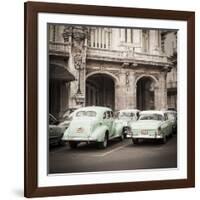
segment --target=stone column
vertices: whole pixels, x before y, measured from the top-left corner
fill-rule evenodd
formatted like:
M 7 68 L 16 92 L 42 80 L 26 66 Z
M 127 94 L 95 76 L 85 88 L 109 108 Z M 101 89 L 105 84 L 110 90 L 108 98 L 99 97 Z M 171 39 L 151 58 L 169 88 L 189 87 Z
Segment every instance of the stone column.
M 109 39 L 109 33 L 107 29 L 105 33 L 106 45 L 107 50 L 108 49 Z
M 131 29 L 127 29 L 127 42 L 130 43 L 131 43 Z
M 125 73 L 120 73 L 119 76 L 119 80 L 117 83 L 115 80 L 115 110 L 119 110 L 127 108 L 126 107 L 126 95 L 125 88 L 126 90 L 125 79 Z
M 127 102 L 127 107 L 125 108 L 134 109 L 136 108 L 136 93 L 135 78 L 135 73 L 133 71 L 129 71 L 128 82 L 129 82 L 127 86 L 126 87 L 126 97 L 125 101 Z
M 95 34 L 95 43 L 94 47 L 97 47 L 98 38 L 97 35 L 97 31 L 99 30 L 95 29 L 94 32 L 95 32 L 94 36 Z
M 88 29 L 83 26 L 66 26 L 63 33 L 64 41 L 68 40 L 69 38 L 70 44 L 68 66 L 71 73 L 75 76 L 76 80 L 77 81 L 73 81 L 70 83 L 69 98 L 69 107 L 75 107 L 83 105 L 85 105 L 85 77 L 86 57 L 87 45 Z M 79 99 L 83 104 L 78 104 Z M 79 76 L 80 78 L 80 83 L 79 80 Z
M 159 54 L 159 50 L 158 47 L 159 45 L 158 40 L 159 42 L 158 37 L 158 30 L 150 30 L 149 33 L 149 37 L 150 47 L 149 49 L 151 54 Z
M 132 98 L 133 105 L 132 105 L 134 110 L 135 109 L 137 108 L 137 86 L 136 81 L 135 74 L 136 73 L 132 72 L 132 81 L 133 89 L 132 87 L 133 93 L 133 100 Z
M 160 108 L 160 91 L 158 86 L 156 85 L 154 88 L 154 100 L 155 110 L 159 110 Z
M 98 44 L 99 44 L 98 48 L 101 48 L 101 28 L 98 28 Z
M 102 48 L 104 48 L 105 40 L 104 39 L 105 35 L 104 34 L 104 28 L 102 28 L 102 40 L 101 38 L 102 44 Z
M 140 29 L 133 29 L 133 45 L 134 43 L 135 52 L 142 52 L 142 30 Z
M 123 28 L 124 29 L 120 29 L 120 36 L 121 34 L 120 40 L 121 42 L 125 42 L 125 29 Z
M 160 73 L 159 84 L 159 109 L 167 109 L 167 86 L 166 82 L 167 72 L 165 71 Z
M 91 29 L 90 36 L 91 47 L 95 47 L 93 46 L 94 44 L 94 31 L 95 30 Z

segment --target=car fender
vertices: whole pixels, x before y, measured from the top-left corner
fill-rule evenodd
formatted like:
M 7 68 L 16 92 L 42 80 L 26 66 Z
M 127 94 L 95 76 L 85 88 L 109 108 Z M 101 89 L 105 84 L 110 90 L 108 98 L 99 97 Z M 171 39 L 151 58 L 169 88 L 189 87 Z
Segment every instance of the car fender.
M 119 136 L 123 134 L 123 127 L 124 127 L 122 122 L 119 123 L 119 122 L 116 123 L 115 121 L 114 126 L 115 135 L 119 135 Z
M 103 125 L 99 126 L 92 132 L 92 133 L 90 137 L 95 140 L 99 142 L 102 142 L 103 141 L 105 137 L 105 133 L 108 131 L 109 131 L 107 126 Z
M 69 129 L 67 128 L 64 132 L 62 139 L 63 140 L 67 140 L 68 139 Z

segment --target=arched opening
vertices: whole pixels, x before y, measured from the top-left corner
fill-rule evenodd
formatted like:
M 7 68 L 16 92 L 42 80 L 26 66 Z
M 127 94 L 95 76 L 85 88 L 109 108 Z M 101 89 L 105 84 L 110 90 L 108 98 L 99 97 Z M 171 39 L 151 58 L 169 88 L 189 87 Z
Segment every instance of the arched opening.
M 115 85 L 114 81 L 112 77 L 106 74 L 93 74 L 86 79 L 86 106 L 93 106 L 91 105 L 98 106 L 104 106 L 112 108 L 114 111 L 115 105 Z
M 141 77 L 137 82 L 137 108 L 140 110 L 150 110 L 155 109 L 155 81 L 150 77 Z

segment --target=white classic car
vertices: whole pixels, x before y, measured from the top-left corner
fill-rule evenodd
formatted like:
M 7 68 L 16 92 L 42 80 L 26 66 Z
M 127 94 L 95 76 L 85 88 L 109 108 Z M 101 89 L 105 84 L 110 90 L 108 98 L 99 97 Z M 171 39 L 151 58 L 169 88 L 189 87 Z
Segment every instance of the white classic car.
M 59 123 L 59 121 L 51 114 L 49 114 L 49 144 L 50 146 L 55 145 L 60 145 L 62 144 L 62 140 L 61 139 L 64 133 L 65 129 L 65 127 L 64 126 L 60 126 Z
M 149 139 L 154 139 L 162 141 L 162 143 L 165 143 L 168 136 L 172 135 L 173 131 L 173 126 L 172 121 L 168 119 L 168 115 L 167 114 L 165 111 L 160 111 L 150 110 L 148 111 L 144 111 L 140 112 L 140 116 L 138 120 L 135 122 L 131 122 L 130 125 L 131 131 L 127 136 L 130 138 L 132 138 L 133 143 L 137 144 L 142 138 L 142 140 Z
M 123 135 L 122 131 L 123 127 L 121 123 L 115 123 L 115 122 L 112 110 L 110 108 L 97 106 L 92 106 L 88 107 L 85 107 L 78 109 L 74 111 L 73 118 L 69 126 L 69 127 L 64 133 L 62 140 L 65 141 L 69 142 L 70 147 L 75 149 L 80 142 L 85 142 L 89 143 L 92 142 L 96 142 L 100 148 L 106 148 L 108 143 L 108 140 L 119 137 L 117 138 L 123 139 Z
M 140 110 L 134 109 L 125 109 L 118 111 L 116 114 L 116 123 L 121 122 L 123 126 L 123 132 L 125 138 L 126 136 L 130 130 L 129 123 L 134 121 L 138 120 L 139 116 Z
M 173 129 L 173 133 L 176 134 L 177 132 L 177 112 L 173 110 L 168 110 L 164 112 L 168 113 L 167 114 L 169 120 L 171 120 Z

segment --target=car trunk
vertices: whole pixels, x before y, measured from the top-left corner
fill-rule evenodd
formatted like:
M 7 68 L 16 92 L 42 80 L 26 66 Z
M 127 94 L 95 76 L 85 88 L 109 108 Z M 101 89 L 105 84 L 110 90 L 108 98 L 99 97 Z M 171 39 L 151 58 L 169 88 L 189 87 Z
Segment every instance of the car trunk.
M 82 118 L 80 119 L 71 120 L 73 121 L 70 123 L 69 132 L 69 136 L 75 138 L 83 138 L 81 139 L 88 138 L 90 136 L 91 132 L 91 130 L 95 121 L 96 120 L 92 119 L 86 117 L 85 119 Z

